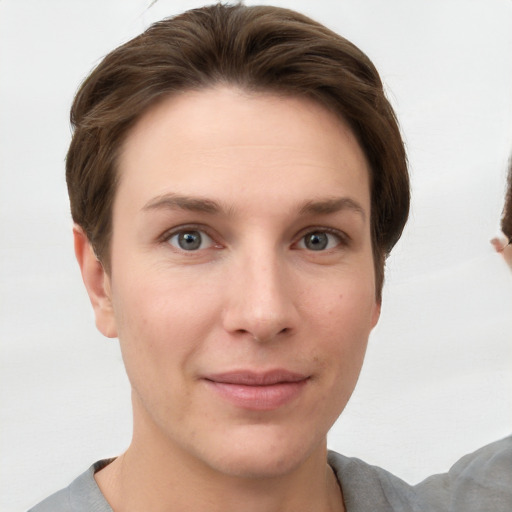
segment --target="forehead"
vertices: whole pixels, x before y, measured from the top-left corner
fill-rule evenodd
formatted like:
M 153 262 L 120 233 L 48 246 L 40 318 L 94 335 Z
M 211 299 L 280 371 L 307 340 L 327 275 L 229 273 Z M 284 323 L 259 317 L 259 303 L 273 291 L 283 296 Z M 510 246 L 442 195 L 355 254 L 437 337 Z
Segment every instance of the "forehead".
M 153 195 L 174 192 L 189 193 L 192 187 L 197 194 L 209 194 L 214 190 L 255 196 L 264 186 L 269 197 L 276 194 L 282 196 L 284 190 L 291 198 L 295 188 L 325 196 L 332 192 L 332 188 L 352 186 L 369 194 L 368 169 L 365 156 L 351 130 L 344 121 L 310 99 L 264 93 L 248 93 L 235 88 L 226 87 L 180 93 L 167 98 L 147 111 L 138 121 L 125 140 L 119 162 L 119 193 L 131 193 L 133 201 L 140 201 Z

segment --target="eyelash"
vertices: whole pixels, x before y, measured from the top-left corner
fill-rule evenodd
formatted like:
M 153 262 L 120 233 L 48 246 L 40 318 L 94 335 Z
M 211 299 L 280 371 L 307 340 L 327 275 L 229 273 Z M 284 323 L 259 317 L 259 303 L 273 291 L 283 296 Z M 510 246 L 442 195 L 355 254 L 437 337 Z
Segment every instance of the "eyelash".
M 174 237 L 178 235 L 193 232 L 198 232 L 202 234 L 207 236 L 212 242 L 212 248 L 221 248 L 221 244 L 218 243 L 213 235 L 209 233 L 209 231 L 205 226 L 199 225 L 186 225 L 184 226 L 180 226 L 167 231 L 160 237 L 160 241 L 165 244 L 168 244 L 173 249 L 179 252 L 185 253 L 189 253 L 200 252 L 197 251 L 181 249 L 172 245 L 170 241 Z
M 347 247 L 350 242 L 350 237 L 345 233 L 336 229 L 323 226 L 319 226 L 317 227 L 308 227 L 307 229 L 302 231 L 297 241 L 292 245 L 296 245 L 304 241 L 305 237 L 309 235 L 318 234 L 326 234 L 334 236 L 338 239 L 338 243 L 335 247 L 328 249 L 320 251 L 315 251 L 310 248 L 309 252 L 329 252 L 339 247 Z M 306 247 L 305 250 L 309 250 Z
M 165 232 L 160 238 L 161 242 L 169 245 L 175 250 L 179 252 L 192 254 L 204 250 L 212 248 L 217 249 L 222 248 L 222 245 L 216 241 L 216 237 L 212 235 L 206 227 L 202 225 L 192 225 L 194 224 L 177 227 Z M 308 235 L 319 234 L 326 234 L 334 236 L 338 239 L 338 244 L 334 247 L 328 249 L 315 251 L 316 250 L 305 248 L 297 248 L 312 252 L 329 252 L 338 247 L 347 247 L 350 242 L 350 237 L 345 233 L 336 229 L 323 226 L 313 227 L 309 227 L 303 230 L 292 244 L 292 248 L 296 248 L 296 246 L 305 240 Z M 189 232 L 193 232 L 196 231 L 208 237 L 211 241 L 212 245 L 204 249 L 192 250 L 181 249 L 172 245 L 169 241 L 175 236 Z

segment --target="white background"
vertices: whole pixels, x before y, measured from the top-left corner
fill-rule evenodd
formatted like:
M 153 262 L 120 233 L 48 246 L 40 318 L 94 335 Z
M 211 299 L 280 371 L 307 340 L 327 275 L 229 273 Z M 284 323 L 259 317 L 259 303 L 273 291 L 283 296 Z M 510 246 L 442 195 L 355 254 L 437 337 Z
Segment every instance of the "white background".
M 366 364 L 353 399 L 330 435 L 330 447 L 389 469 L 411 483 L 448 468 L 458 457 L 509 433 L 512 414 L 510 369 L 512 360 L 512 275 L 487 241 L 496 233 L 502 205 L 507 160 L 512 140 L 512 6 L 511 0 L 395 0 L 283 1 L 271 2 L 305 12 L 352 40 L 376 62 L 399 116 L 409 152 L 413 189 L 413 207 L 408 229 L 389 261 L 381 321 L 370 341 Z M 94 329 L 91 310 L 72 254 L 71 225 L 64 179 L 64 157 L 70 137 L 68 110 L 78 84 L 106 52 L 140 32 L 151 22 L 202 3 L 194 1 L 163 1 L 148 9 L 151 0 L 0 0 L 0 511 L 21 511 L 67 483 L 96 460 L 118 454 L 128 445 L 131 432 L 129 389 L 116 341 L 104 339 Z

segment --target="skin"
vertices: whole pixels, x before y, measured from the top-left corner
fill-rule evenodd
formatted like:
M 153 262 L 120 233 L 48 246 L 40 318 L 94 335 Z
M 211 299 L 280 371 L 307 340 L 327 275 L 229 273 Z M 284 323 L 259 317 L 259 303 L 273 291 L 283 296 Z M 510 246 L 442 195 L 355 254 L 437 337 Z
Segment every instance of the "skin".
M 134 436 L 128 451 L 96 475 L 96 480 L 114 510 L 188 510 L 303 511 L 343 510 L 342 494 L 326 461 L 326 435 L 353 392 L 364 358 L 368 337 L 381 312 L 376 296 L 370 232 L 370 198 L 368 166 L 362 150 L 347 125 L 318 104 L 305 99 L 250 93 L 227 87 L 182 93 L 166 99 L 145 113 L 126 138 L 119 164 L 120 180 L 114 203 L 110 275 L 104 272 L 81 229 L 75 227 L 75 249 L 100 331 L 108 337 L 118 337 L 132 389 Z M 233 401 L 233 385 L 225 396 L 215 377 L 232 371 L 266 375 L 268 371 L 291 372 L 302 379 L 283 403 L 275 399 L 274 388 L 252 400 Z M 182 249 L 179 241 L 191 234 L 203 240 L 196 250 Z M 251 396 L 254 385 L 242 389 Z
M 512 272 L 512 245 L 505 236 L 501 237 L 496 237 L 491 240 L 491 243 L 497 252 L 501 254 Z

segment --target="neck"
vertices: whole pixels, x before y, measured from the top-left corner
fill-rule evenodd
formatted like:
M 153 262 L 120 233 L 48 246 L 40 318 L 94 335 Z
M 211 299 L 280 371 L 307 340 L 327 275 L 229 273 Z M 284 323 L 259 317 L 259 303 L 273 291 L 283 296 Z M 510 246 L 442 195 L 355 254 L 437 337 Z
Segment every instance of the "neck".
M 167 512 L 171 510 L 185 510 L 221 512 L 297 512 L 314 510 L 318 512 L 339 512 L 344 510 L 341 491 L 333 471 L 327 464 L 326 444 L 324 443 L 297 467 L 283 474 L 268 476 L 254 476 L 226 474 L 215 470 L 168 441 L 160 439 L 139 428 L 134 428 L 134 437 L 128 450 L 108 466 L 96 474 L 95 479 L 114 512 L 129 512 L 139 510 L 151 510 L 155 512 Z

